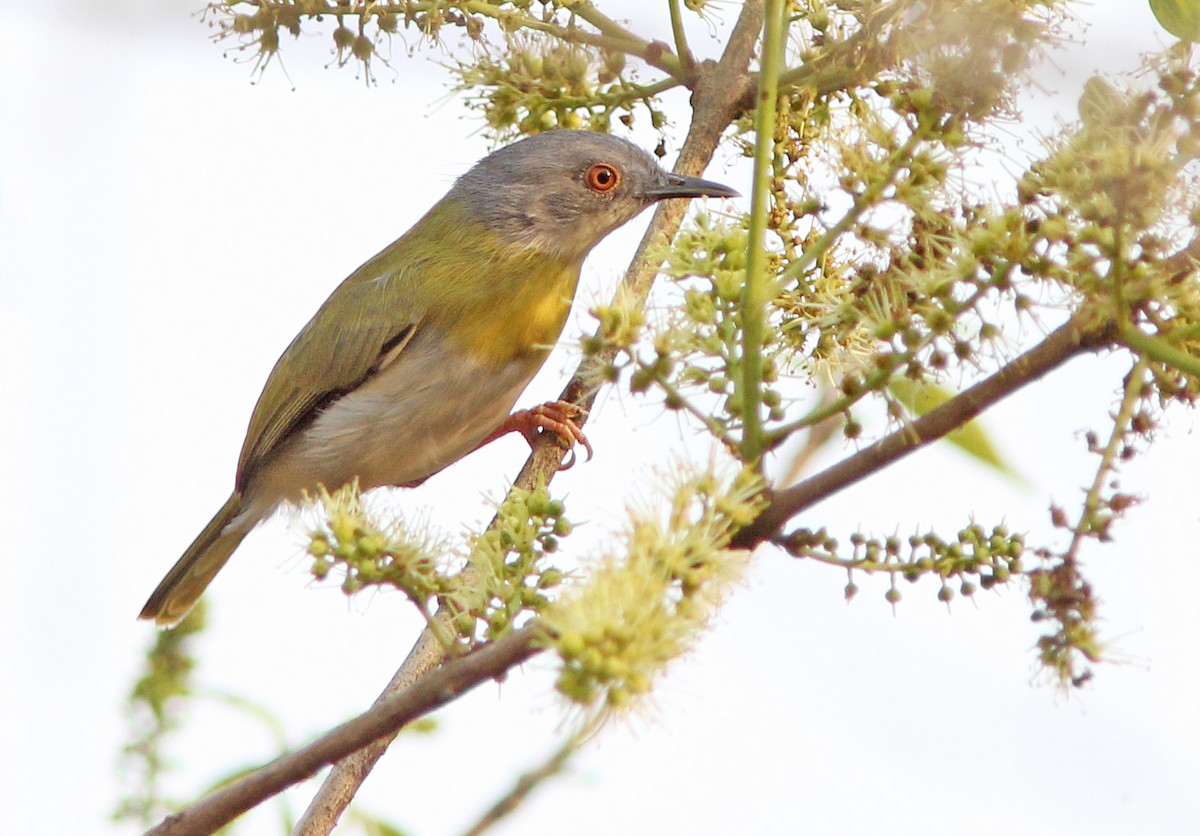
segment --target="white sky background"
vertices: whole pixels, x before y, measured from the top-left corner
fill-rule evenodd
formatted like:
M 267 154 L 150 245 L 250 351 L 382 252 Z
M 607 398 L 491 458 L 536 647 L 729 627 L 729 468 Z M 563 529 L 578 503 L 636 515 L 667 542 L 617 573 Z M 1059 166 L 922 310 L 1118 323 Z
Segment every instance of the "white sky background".
M 458 100 L 443 101 L 447 74 L 426 58 L 396 59 L 370 90 L 348 70 L 325 70 L 325 41 L 284 47 L 295 90 L 275 68 L 255 87 L 248 66 L 222 60 L 185 2 L 0 2 L 0 371 L 4 382 L 0 498 L 7 544 L 0 593 L 0 833 L 131 833 L 107 820 L 121 793 L 115 766 L 125 732 L 123 702 L 154 631 L 134 618 L 149 591 L 227 495 L 249 411 L 276 356 L 341 278 L 408 227 L 487 147 Z M 1200 812 L 1195 593 L 1199 586 L 1193 418 L 1179 411 L 1154 453 L 1122 474 L 1123 489 L 1150 497 L 1117 530 L 1117 543 L 1086 553 L 1115 657 L 1083 692 L 1066 699 L 1036 677 L 1026 603 L 1017 588 L 944 608 L 931 585 L 908 586 L 895 613 L 882 601 L 887 582 L 860 578 L 860 598 L 846 606 L 839 572 L 764 552 L 694 655 L 672 668 L 648 710 L 611 727 L 498 833 L 572 833 L 1112 834 L 1193 832 Z M 290 743 L 300 743 L 367 706 L 402 658 L 420 626 L 399 594 L 353 599 L 309 582 L 296 528 L 277 518 L 250 537 L 214 585 L 197 683 L 258 701 L 279 713 Z M 929 449 L 818 507 L 806 520 L 846 532 L 960 528 L 974 509 L 988 526 L 1002 513 L 1012 529 L 1045 532 L 1050 497 L 1073 509 L 1093 464 L 1079 433 L 1104 421 L 1124 360 L 1083 359 L 989 413 L 986 423 L 1011 463 L 1037 487 L 1015 487 L 949 450 Z M 397 743 L 359 795 L 363 806 L 422 836 L 457 833 L 556 745 L 566 724 L 548 661 L 538 659 L 501 686 L 484 686 L 440 715 L 437 735 Z M 620 522 L 624 496 L 650 494 L 651 468 L 695 436 L 627 396 L 607 395 L 587 428 L 598 455 L 554 482 L 580 528 L 568 552 L 584 556 Z M 1100 0 L 1078 10 L 1095 26 L 1041 76 L 1051 92 L 1027 112 L 1040 132 L 1069 117 L 1086 74 L 1134 68 L 1139 53 L 1167 42 L 1142 1 Z M 211 702 L 188 718 L 170 753 L 183 765 L 170 790 L 186 798 L 220 775 L 275 755 L 270 735 L 247 717 Z M 521 439 L 505 439 L 395 500 L 453 531 L 489 516 L 483 494 L 498 497 L 526 454 Z M 606 241 L 586 267 L 581 299 L 607 295 L 635 244 L 645 218 Z M 521 402 L 527 406 L 557 394 L 576 356 L 569 346 L 555 355 Z M 721 158 L 708 174 L 749 192 L 745 171 Z M 278 832 L 271 813 L 247 821 L 244 833 Z M 1012 159 L 1037 150 L 1014 133 Z M 298 810 L 313 790 L 306 786 L 290 796 Z M 618 16 L 646 14 L 631 1 Z

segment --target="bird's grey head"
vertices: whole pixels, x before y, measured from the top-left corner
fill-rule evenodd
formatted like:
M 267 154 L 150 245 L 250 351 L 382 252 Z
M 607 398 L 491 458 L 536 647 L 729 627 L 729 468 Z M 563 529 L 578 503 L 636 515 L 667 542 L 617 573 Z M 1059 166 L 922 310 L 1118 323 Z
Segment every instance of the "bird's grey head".
M 662 170 L 651 156 L 623 138 L 580 130 L 559 130 L 531 136 L 493 152 L 460 178 L 446 197 L 469 207 L 470 214 L 513 243 L 566 259 L 581 260 L 606 235 L 660 199 L 706 196 L 734 197 L 738 193 L 724 186 L 703 180 L 670 174 Z

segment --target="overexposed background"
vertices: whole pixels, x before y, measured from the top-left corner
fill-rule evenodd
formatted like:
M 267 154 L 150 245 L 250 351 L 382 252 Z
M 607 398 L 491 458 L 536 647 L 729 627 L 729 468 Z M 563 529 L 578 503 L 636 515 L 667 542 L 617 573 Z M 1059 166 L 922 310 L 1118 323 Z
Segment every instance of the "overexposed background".
M 122 791 L 116 764 L 126 730 L 122 707 L 154 629 L 134 619 L 148 592 L 227 495 L 250 409 L 277 355 L 341 278 L 408 227 L 488 147 L 430 51 L 379 70 L 380 85 L 369 90 L 349 69 L 327 69 L 326 40 L 285 41 L 286 78 L 276 67 L 253 85 L 249 66 L 224 59 L 193 12 L 200 0 L 47 0 L 34 4 L 0 0 L 0 381 L 0 482 L 5 568 L 0 587 L 0 833 L 132 833 L 108 820 Z M 1198 588 L 1195 419 L 1178 411 L 1153 454 L 1122 473 L 1123 489 L 1149 497 L 1116 531 L 1117 543 L 1087 552 L 1114 657 L 1084 691 L 1065 698 L 1036 675 L 1027 605 L 1016 589 L 940 606 L 931 586 L 908 587 L 895 613 L 882 601 L 886 582 L 860 579 L 861 596 L 847 607 L 838 572 L 764 552 L 693 655 L 672 668 L 648 709 L 610 728 L 497 833 L 1171 834 L 1196 832 L 1200 765 L 1196 593 Z M 399 594 L 345 599 L 336 588 L 309 582 L 296 528 L 280 517 L 253 533 L 208 594 L 213 627 L 200 641 L 198 683 L 276 708 L 294 745 L 364 709 L 387 680 L 421 626 Z M 973 510 L 989 525 L 1002 513 L 1013 530 L 1045 530 L 1051 498 L 1073 508 L 1092 465 L 1080 432 L 1105 421 L 1122 360 L 1084 358 L 989 413 L 985 422 L 1009 460 L 1035 487 L 1009 484 L 951 450 L 929 449 L 825 503 L 805 519 L 839 531 L 961 527 Z M 556 745 L 566 725 L 548 661 L 536 660 L 501 686 L 484 686 L 442 713 L 437 735 L 402 739 L 369 779 L 359 803 L 420 836 L 457 833 Z M 598 456 L 555 481 L 579 527 L 568 551 L 586 556 L 619 524 L 626 495 L 651 493 L 652 466 L 687 448 L 694 435 L 654 408 L 610 393 L 587 427 Z M 1091 25 L 1044 67 L 1023 128 L 1013 128 L 1010 161 L 1036 153 L 1035 135 L 1072 116 L 1081 84 L 1092 71 L 1124 72 L 1168 41 L 1141 0 L 1100 0 L 1077 8 Z M 170 792 L 185 799 L 219 776 L 275 755 L 270 735 L 244 716 L 212 702 L 199 705 L 173 743 Z M 455 532 L 485 517 L 526 454 L 521 439 L 505 439 L 394 500 Z M 581 301 L 603 298 L 618 278 L 646 218 L 605 241 L 586 266 Z M 582 315 L 521 403 L 554 397 L 577 356 L 569 343 L 587 326 Z M 665 32 L 665 11 L 629 0 L 615 14 Z M 749 192 L 744 167 L 722 156 L 708 174 Z M 270 812 L 249 820 L 244 833 L 278 832 Z M 700 52 L 713 51 L 701 23 L 693 35 Z M 298 809 L 313 790 L 308 785 L 290 796 Z

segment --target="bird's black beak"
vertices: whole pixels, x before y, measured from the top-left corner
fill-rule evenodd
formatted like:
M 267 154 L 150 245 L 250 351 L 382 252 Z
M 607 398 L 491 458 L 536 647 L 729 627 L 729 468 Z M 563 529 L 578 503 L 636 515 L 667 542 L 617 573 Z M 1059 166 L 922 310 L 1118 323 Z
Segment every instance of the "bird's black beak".
M 741 196 L 738 192 L 724 185 L 703 179 L 672 174 L 667 174 L 665 184 L 654 187 L 645 191 L 644 196 L 652 200 L 658 200 L 672 198 L 718 197 L 732 198 Z

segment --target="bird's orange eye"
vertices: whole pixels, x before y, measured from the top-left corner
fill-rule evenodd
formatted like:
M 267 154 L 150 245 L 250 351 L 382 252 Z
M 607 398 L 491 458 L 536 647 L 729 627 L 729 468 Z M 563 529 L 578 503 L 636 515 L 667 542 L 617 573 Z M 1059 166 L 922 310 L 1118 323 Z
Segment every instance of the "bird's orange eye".
M 595 164 L 586 172 L 586 182 L 588 187 L 597 193 L 606 193 L 616 187 L 619 181 L 619 176 L 616 170 L 612 166 L 605 164 Z

